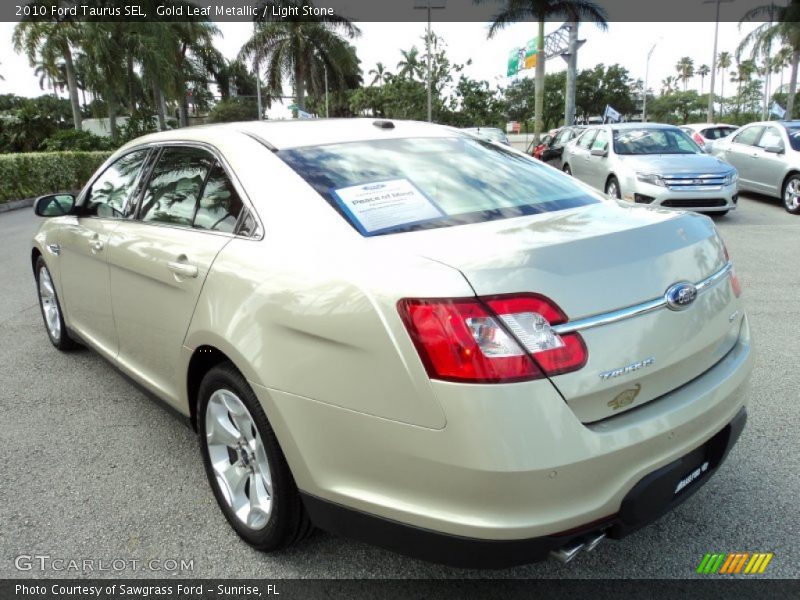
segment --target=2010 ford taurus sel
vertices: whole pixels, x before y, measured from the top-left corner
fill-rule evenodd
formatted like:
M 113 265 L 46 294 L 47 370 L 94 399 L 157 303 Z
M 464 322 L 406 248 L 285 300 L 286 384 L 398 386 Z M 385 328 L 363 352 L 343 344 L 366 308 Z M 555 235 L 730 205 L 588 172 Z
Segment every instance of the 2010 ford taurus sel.
M 301 540 L 314 525 L 424 558 L 457 565 L 497 567 L 554 557 L 566 560 L 606 538 L 618 538 L 654 520 L 689 497 L 715 473 L 742 430 L 746 417 L 742 387 L 752 367 L 750 335 L 735 271 L 711 220 L 701 215 L 611 201 L 583 184 L 519 152 L 445 127 L 400 121 L 336 120 L 315 122 L 244 123 L 186 129 L 143 137 L 118 150 L 77 195 L 42 196 L 34 208 L 45 220 L 35 238 L 31 256 L 47 335 L 60 351 L 84 343 L 191 420 L 197 431 L 209 483 L 225 517 L 244 541 L 264 551 L 278 550 Z

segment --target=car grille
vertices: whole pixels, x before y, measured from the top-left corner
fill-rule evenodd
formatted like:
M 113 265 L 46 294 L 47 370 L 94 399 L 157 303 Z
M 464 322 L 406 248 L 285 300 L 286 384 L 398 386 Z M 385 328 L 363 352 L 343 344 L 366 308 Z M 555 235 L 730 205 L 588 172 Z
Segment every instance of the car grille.
M 699 198 L 695 199 L 691 198 L 671 199 L 665 200 L 660 204 L 665 207 L 690 208 L 703 208 L 722 207 L 726 206 L 726 200 L 722 198 Z
M 725 178 L 727 174 L 722 173 L 716 174 L 685 174 L 669 176 L 663 176 L 664 183 L 669 188 L 677 190 L 694 189 L 700 189 L 714 186 L 719 187 L 723 186 Z

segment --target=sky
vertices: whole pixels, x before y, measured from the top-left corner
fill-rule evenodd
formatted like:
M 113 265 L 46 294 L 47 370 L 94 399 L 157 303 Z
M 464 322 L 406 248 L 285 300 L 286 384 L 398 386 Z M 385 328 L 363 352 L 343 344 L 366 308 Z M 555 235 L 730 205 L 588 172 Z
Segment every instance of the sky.
M 646 53 L 656 44 L 650 63 L 648 87 L 659 93 L 661 81 L 667 76 L 676 74 L 675 65 L 682 56 L 694 58 L 695 66 L 712 63 L 714 23 L 646 23 L 612 22 L 605 33 L 592 24 L 582 24 L 579 37 L 587 41 L 579 52 L 578 69 L 590 68 L 599 63 L 610 64 L 618 63 L 627 68 L 633 78 L 645 79 Z M 465 69 L 465 74 L 476 79 L 489 81 L 492 86 L 505 86 L 510 83 L 506 75 L 507 56 L 512 49 L 523 45 L 536 34 L 536 23 L 514 24 L 501 31 L 491 40 L 486 39 L 488 23 L 433 23 L 433 30 L 445 40 L 451 62 L 465 63 L 472 58 L 472 64 Z M 380 61 L 392 72 L 401 57 L 400 50 L 423 45 L 421 38 L 426 28 L 425 23 L 359 23 L 362 35 L 353 42 L 361 59 L 365 82 L 372 80 L 367 74 Z M 0 94 L 10 93 L 33 97 L 43 93 L 26 58 L 14 52 L 11 40 L 14 23 L 0 23 L 0 76 Z M 233 58 L 253 30 L 250 23 L 217 23 L 222 33 L 215 44 L 227 58 Z M 724 22 L 719 24 L 719 50 L 734 53 L 740 39 L 755 26 Z M 548 73 L 565 69 L 565 62 L 559 57 L 547 62 Z M 271 118 L 290 116 L 288 109 L 276 107 L 270 113 Z M 699 90 L 700 80 L 698 76 L 688 85 Z M 547 25 L 546 33 L 556 30 L 559 23 Z M 518 76 L 533 76 L 532 70 Z M 709 82 L 707 77 L 704 90 L 708 90 Z

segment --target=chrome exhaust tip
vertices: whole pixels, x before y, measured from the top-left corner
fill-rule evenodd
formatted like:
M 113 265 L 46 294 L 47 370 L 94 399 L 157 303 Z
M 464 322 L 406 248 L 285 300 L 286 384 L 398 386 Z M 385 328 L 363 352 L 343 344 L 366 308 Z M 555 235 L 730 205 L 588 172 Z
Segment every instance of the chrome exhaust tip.
M 579 539 L 557 550 L 552 550 L 548 556 L 564 564 L 568 563 L 574 559 L 577 555 L 584 551 L 593 551 L 606 537 L 605 532 L 598 532 Z
M 588 537 L 585 543 L 584 551 L 591 551 L 597 547 L 606 537 L 605 532 L 601 532 Z
M 578 541 L 564 546 L 556 550 L 551 551 L 549 555 L 552 558 L 563 564 L 569 563 L 571 561 L 583 550 L 586 545 L 584 541 Z

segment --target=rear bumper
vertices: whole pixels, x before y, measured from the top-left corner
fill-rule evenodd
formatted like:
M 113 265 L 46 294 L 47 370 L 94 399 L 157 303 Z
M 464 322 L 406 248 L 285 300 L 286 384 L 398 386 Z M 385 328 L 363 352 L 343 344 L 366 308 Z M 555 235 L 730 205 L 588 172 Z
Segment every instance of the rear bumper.
M 544 560 L 550 552 L 602 531 L 612 538 L 619 539 L 651 523 L 683 502 L 705 484 L 718 469 L 741 434 L 746 421 L 746 409 L 742 408 L 734 419 L 702 446 L 651 473 L 639 481 L 623 499 L 619 513 L 601 521 L 586 524 L 563 533 L 526 539 L 492 540 L 456 536 L 413 526 L 356 510 L 303 493 L 303 501 L 314 524 L 330 532 L 350 537 L 406 555 L 452 566 L 467 568 L 503 568 Z M 676 493 L 676 488 L 696 471 L 700 473 Z
M 299 489 L 304 493 L 311 516 L 320 526 L 403 551 L 448 563 L 449 543 L 454 540 L 488 567 L 533 561 L 577 536 L 605 527 L 611 536 L 622 536 L 664 513 L 684 498 L 659 498 L 654 490 L 670 488 L 686 463 L 688 455 L 731 426 L 719 463 L 738 435 L 737 423 L 745 402 L 742 391 L 753 365 L 747 317 L 741 317 L 739 339 L 729 353 L 707 372 L 666 395 L 620 415 L 590 424 L 582 424 L 547 380 L 504 385 L 464 385 L 432 381 L 447 418 L 447 425 L 437 431 L 351 411 L 285 392 L 253 385 L 278 437 Z M 504 544 L 510 549 L 492 559 L 494 544 Z M 641 484 L 654 473 L 660 473 L 655 484 Z M 651 500 L 629 501 L 638 495 Z M 470 564 L 468 555 L 460 564 Z

